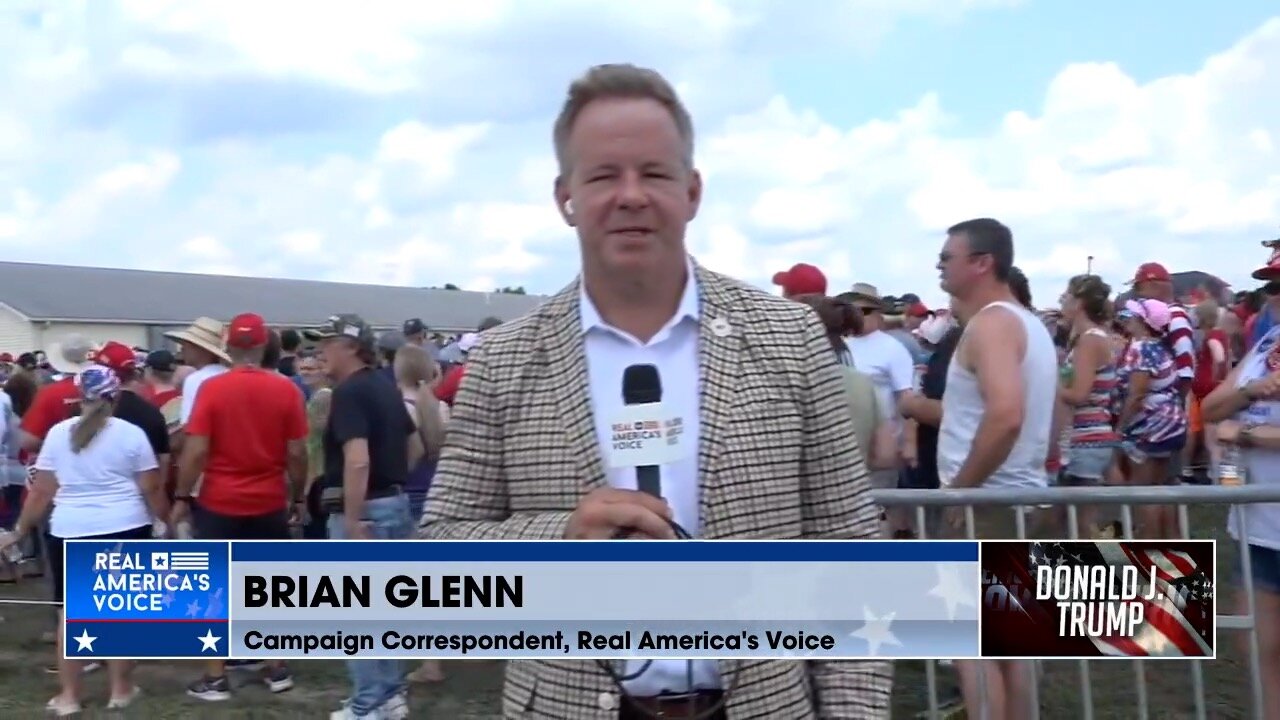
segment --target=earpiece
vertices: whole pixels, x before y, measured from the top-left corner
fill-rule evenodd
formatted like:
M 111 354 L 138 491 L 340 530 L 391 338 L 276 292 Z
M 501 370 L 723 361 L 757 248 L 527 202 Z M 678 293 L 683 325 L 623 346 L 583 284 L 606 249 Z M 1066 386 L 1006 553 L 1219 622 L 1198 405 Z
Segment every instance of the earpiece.
M 569 216 L 572 216 L 574 212 L 573 207 L 572 200 L 566 200 L 563 206 L 564 213 Z

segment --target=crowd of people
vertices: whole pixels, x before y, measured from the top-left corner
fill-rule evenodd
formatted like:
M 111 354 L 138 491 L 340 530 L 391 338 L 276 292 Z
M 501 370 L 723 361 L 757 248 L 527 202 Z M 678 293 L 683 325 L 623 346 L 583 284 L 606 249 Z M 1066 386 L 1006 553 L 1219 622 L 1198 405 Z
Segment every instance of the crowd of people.
M 554 130 L 557 207 L 581 243 L 581 276 L 524 318 L 487 321 L 450 344 L 431 338 L 420 319 L 380 337 L 357 315 L 336 314 L 320 327 L 277 330 L 251 312 L 224 323 L 205 317 L 170 335 L 178 353 L 65 337 L 56 347 L 19 357 L 5 382 L 5 494 L 10 548 L 47 553 L 58 601 L 62 541 L 68 538 L 348 539 L 544 539 L 675 538 L 677 527 L 699 538 L 1017 537 L 1011 513 L 977 508 L 971 530 L 960 513 L 938 512 L 919 527 L 909 512 L 877 506 L 872 488 L 1013 488 L 1226 481 L 1224 447 L 1249 483 L 1280 477 L 1280 250 L 1257 274 L 1262 290 L 1235 298 L 1175 298 L 1170 273 L 1156 262 L 1140 265 L 1123 297 L 1097 274 L 1072 277 L 1050 309 L 1035 309 L 1026 277 L 1015 267 L 1013 232 L 993 218 L 964 221 L 948 229 L 935 266 L 950 306 L 930 309 L 914 294 L 887 298 L 865 281 L 833 295 L 820 268 L 802 263 L 774 276 L 781 298 L 701 267 L 686 251 L 683 234 L 702 200 L 702 179 L 694 168 L 692 119 L 669 84 L 654 72 L 629 66 L 599 66 L 572 85 Z M 590 662 L 508 662 L 502 715 L 577 718 L 616 710 L 619 717 L 850 718 L 887 717 L 893 664 L 883 661 L 661 661 L 618 674 Z M 640 363 L 660 369 L 671 410 L 701 429 L 661 471 L 662 497 L 638 491 L 634 474 L 608 461 L 607 428 L 623 402 L 616 389 L 626 366 Z M 1247 513 L 1268 718 L 1280 714 L 1280 510 L 1255 505 Z M 395 661 L 350 660 L 351 694 L 333 718 L 408 718 L 408 682 L 440 680 L 441 666 L 430 661 L 408 673 Z M 980 699 L 993 720 L 1027 717 L 1036 675 L 1028 663 L 956 661 L 954 692 L 977 718 Z M 83 662 L 59 660 L 60 691 L 47 708 L 60 717 L 80 711 Z M 227 663 L 209 662 L 187 692 L 213 703 L 231 698 Z M 1181 531 L 1170 507 L 1141 510 L 1133 528 L 1139 537 L 1171 538 Z M 136 695 L 129 662 L 109 663 L 111 708 L 126 708 Z M 1115 537 L 1117 521 L 1087 508 L 1078 517 L 1080 537 Z M 276 662 L 258 670 L 273 693 L 294 687 L 289 666 Z M 1041 512 L 1029 532 L 1062 537 L 1065 517 Z
M 421 319 L 406 320 L 402 330 L 377 334 L 353 314 L 336 316 L 323 328 L 276 330 L 251 312 L 224 323 L 205 316 L 167 336 L 177 351 L 136 349 L 114 341 L 97 344 L 80 335 L 65 336 L 45 353 L 30 353 L 4 369 L 4 501 L 7 555 L 2 582 L 43 574 L 46 558 L 55 601 L 62 601 L 62 542 L 67 539 L 146 539 L 155 537 L 249 539 L 408 537 L 416 525 L 443 441 L 443 426 L 479 332 L 500 324 L 495 317 L 453 340 L 430 335 Z M 336 717 L 364 717 L 377 706 L 381 717 L 405 717 L 405 681 L 441 681 L 440 666 L 429 661 L 405 678 L 354 666 L 355 692 Z M 61 691 L 46 708 L 57 717 L 80 712 L 80 677 L 98 665 L 60 659 L 51 670 L 60 678 Z M 324 493 L 341 487 L 348 467 L 364 468 L 363 513 L 349 521 L 339 495 L 336 505 Z M 223 663 L 209 663 L 187 694 L 207 702 L 230 699 L 230 686 Z M 124 709 L 137 697 L 129 662 L 110 662 L 110 710 Z M 286 664 L 263 666 L 262 679 L 273 693 L 291 690 L 294 681 Z M 251 662 L 229 666 L 258 668 Z

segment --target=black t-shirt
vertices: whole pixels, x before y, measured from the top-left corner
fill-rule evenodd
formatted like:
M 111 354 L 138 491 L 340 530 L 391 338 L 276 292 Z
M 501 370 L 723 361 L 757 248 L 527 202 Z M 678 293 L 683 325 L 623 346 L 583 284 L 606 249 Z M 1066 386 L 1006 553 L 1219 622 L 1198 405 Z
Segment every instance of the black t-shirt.
M 277 362 L 277 369 L 280 374 L 290 377 L 294 376 L 296 373 L 296 368 L 295 364 L 296 358 L 295 356 L 284 356 Z
M 414 427 L 400 391 L 395 384 L 389 383 L 374 370 L 367 368 L 355 373 L 336 386 L 332 392 L 329 418 L 322 442 L 324 458 L 324 482 L 326 487 L 342 487 L 344 462 L 343 447 L 350 440 L 364 438 L 368 442 L 370 462 L 367 493 L 384 492 L 395 486 L 405 486 L 408 473 L 408 443 Z
M 154 453 L 158 456 L 171 453 L 168 427 L 164 416 L 158 408 L 132 391 L 122 391 L 117 401 L 114 413 L 114 417 L 124 420 L 142 429 L 146 435 Z
M 955 328 L 944 337 L 928 360 L 921 384 L 921 392 L 924 397 L 934 400 L 941 400 L 945 392 L 948 369 L 962 332 L 959 328 Z M 937 465 L 937 448 L 940 428 L 920 422 L 917 427 L 917 450 L 918 462 L 916 472 L 920 487 L 935 488 L 940 486 Z

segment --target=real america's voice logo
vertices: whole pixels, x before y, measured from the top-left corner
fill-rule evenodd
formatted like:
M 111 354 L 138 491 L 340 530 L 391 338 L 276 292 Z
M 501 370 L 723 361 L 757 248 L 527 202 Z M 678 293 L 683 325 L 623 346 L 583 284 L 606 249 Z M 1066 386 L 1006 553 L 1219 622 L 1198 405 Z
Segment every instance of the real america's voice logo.
M 131 552 L 112 550 L 95 552 L 92 567 L 94 577 L 91 595 L 94 608 L 100 613 L 165 613 L 178 593 L 208 592 L 213 584 L 209 573 L 210 557 L 208 552 Z

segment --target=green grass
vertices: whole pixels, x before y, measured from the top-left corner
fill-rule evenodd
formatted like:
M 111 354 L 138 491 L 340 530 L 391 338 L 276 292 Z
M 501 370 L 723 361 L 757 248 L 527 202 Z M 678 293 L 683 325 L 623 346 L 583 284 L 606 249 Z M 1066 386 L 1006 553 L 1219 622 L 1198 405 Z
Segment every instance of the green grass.
M 184 686 L 200 673 L 197 664 L 151 662 L 140 664 L 136 677 L 145 694 L 124 716 L 160 720 L 172 718 L 239 718 L 259 720 L 310 719 L 327 717 L 349 690 L 342 662 L 310 661 L 294 664 L 296 688 L 273 697 L 252 673 L 233 673 L 234 699 L 226 703 L 205 703 L 185 697 Z M 53 627 L 53 614 L 47 607 L 0 605 L 5 622 L 0 625 L 0 718 L 40 718 L 43 705 L 56 691 L 56 679 L 43 670 L 53 660 L 53 645 L 42 642 L 40 635 Z M 415 717 L 461 720 L 499 717 L 499 696 L 502 680 L 502 663 L 478 661 L 445 662 L 446 682 L 436 685 L 414 686 L 411 699 Z M 1241 652 L 1240 633 L 1224 631 L 1219 636 L 1218 660 L 1204 662 L 1207 717 L 1220 720 L 1250 717 L 1247 661 Z M 1149 717 L 1162 720 L 1194 717 L 1190 663 L 1183 661 L 1146 662 Z M 1137 717 L 1134 665 L 1123 660 L 1091 663 L 1095 719 L 1130 720 Z M 1072 720 L 1083 717 L 1083 699 L 1076 662 L 1048 662 L 1039 688 L 1043 719 Z M 1224 534 L 1224 510 L 1198 507 L 1191 512 L 1195 536 L 1219 538 L 1218 567 L 1220 585 L 1228 590 L 1219 594 L 1219 602 L 1230 608 L 1237 545 Z M 900 662 L 896 668 L 894 718 L 911 718 L 926 708 L 924 663 Z M 104 673 L 100 671 L 86 678 L 86 718 L 121 716 L 104 712 L 106 694 Z M 0 595 L 37 597 L 43 586 L 39 580 L 17 585 L 0 586 Z

